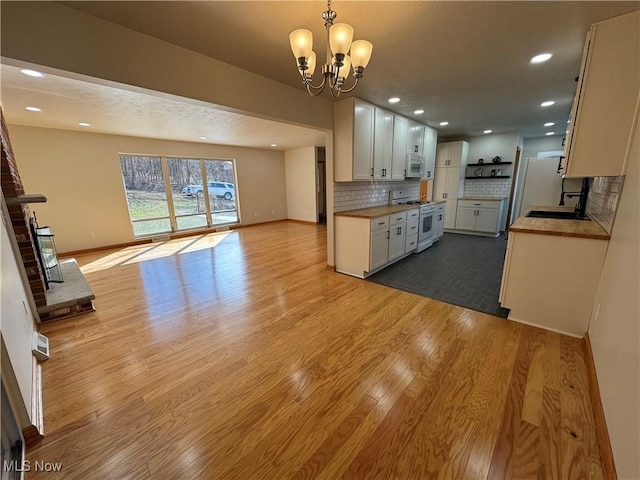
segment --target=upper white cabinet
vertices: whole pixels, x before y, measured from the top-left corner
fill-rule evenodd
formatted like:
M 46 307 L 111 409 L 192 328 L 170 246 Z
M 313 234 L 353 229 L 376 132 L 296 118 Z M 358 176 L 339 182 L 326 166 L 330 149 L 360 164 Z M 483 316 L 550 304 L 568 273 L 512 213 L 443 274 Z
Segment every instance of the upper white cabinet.
M 431 180 L 434 178 L 434 172 L 436 159 L 437 139 L 437 130 L 431 127 L 425 126 L 424 130 L 423 153 L 425 160 L 425 169 L 423 178 Z
M 406 118 L 395 114 L 394 121 L 394 134 L 393 143 L 392 166 L 392 180 L 404 180 L 406 172 L 406 159 L 409 122 Z
M 423 155 L 424 138 L 425 126 L 414 121 L 409 120 L 408 125 L 407 148 L 406 152 L 415 154 L 419 155 Z
M 373 180 L 374 127 L 375 119 L 375 106 L 352 97 L 334 103 L 334 181 Z
M 407 153 L 416 153 L 427 157 L 424 179 L 433 179 L 433 162 L 429 163 L 431 157 L 435 157 L 435 145 L 437 138 L 437 130 L 425 126 L 401 116 L 392 113 L 354 97 L 334 102 L 334 181 L 340 181 L 405 180 Z
M 436 156 L 436 167 L 446 167 L 467 165 L 467 161 L 469 144 L 465 141 L 457 141 L 455 142 L 448 142 L 437 145 Z
M 392 154 L 394 134 L 394 114 L 375 106 L 374 135 L 373 166 L 373 178 L 376 180 L 387 180 L 391 179 L 392 173 Z
M 563 173 L 570 177 L 615 176 L 624 175 L 630 151 L 634 120 L 637 116 L 638 101 L 640 90 L 640 10 L 594 24 L 588 34 L 583 54 L 582 65 L 571 115 L 572 121 L 566 143 Z

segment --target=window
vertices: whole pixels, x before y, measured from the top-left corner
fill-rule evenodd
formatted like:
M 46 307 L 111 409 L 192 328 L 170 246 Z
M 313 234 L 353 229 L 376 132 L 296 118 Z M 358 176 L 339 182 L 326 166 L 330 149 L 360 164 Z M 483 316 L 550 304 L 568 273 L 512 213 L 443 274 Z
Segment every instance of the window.
M 240 222 L 237 207 L 238 202 L 235 185 L 235 165 L 233 160 L 198 159 L 175 157 L 160 157 L 137 155 L 121 155 L 121 164 L 130 217 L 134 233 L 136 237 Z

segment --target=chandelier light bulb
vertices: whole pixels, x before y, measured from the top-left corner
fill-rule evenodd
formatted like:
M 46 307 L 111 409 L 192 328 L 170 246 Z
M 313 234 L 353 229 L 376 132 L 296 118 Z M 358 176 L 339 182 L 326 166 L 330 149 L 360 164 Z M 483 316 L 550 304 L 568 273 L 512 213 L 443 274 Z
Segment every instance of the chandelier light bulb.
M 369 41 L 363 40 L 357 40 L 352 43 L 351 48 L 351 59 L 354 69 L 358 67 L 366 68 L 370 60 L 372 52 L 373 45 Z
M 349 75 L 351 68 L 352 61 L 350 56 L 346 54 L 343 60 L 343 66 L 339 68 L 338 77 L 340 79 L 346 79 Z
M 351 26 L 345 23 L 339 23 L 331 26 L 329 31 L 330 43 L 330 47 L 333 55 L 337 55 L 341 54 L 345 55 L 348 53 L 352 43 L 354 30 Z
M 303 57 L 307 60 L 310 56 L 312 51 L 313 39 L 312 32 L 308 30 L 304 29 L 297 29 L 290 34 L 290 42 L 293 53 L 296 59 Z

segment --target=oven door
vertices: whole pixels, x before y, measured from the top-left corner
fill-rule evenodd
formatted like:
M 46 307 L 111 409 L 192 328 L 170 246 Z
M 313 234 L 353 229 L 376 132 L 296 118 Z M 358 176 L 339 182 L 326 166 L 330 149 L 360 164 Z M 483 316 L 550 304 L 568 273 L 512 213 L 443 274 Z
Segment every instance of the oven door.
M 421 212 L 420 217 L 420 227 L 418 237 L 418 243 L 431 238 L 435 235 L 435 224 L 434 220 L 435 216 L 435 211 L 430 212 L 426 213 Z

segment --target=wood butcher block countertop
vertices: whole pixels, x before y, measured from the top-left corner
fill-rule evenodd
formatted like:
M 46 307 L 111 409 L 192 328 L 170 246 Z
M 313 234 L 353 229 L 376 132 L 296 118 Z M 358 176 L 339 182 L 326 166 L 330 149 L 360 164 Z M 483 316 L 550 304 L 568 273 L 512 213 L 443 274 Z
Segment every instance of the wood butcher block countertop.
M 384 205 L 382 206 L 372 207 L 354 210 L 340 212 L 336 212 L 334 216 L 342 216 L 362 218 L 374 218 L 410 210 L 419 209 L 419 205 Z
M 517 219 L 509 228 L 509 232 L 515 232 L 562 236 L 594 239 L 609 240 L 610 236 L 602 226 L 596 221 L 591 218 L 591 221 L 559 219 L 539 218 L 526 217 L 526 214 Z M 531 206 L 527 212 L 531 210 L 558 211 L 573 211 L 573 207 L 541 206 Z

